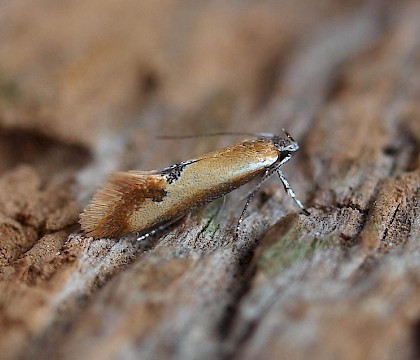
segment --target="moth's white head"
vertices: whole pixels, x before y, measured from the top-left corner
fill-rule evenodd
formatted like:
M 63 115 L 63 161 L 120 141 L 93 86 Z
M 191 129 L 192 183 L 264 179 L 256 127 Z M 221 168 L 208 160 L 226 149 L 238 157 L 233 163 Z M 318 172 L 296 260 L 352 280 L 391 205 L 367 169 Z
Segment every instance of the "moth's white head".
M 298 143 L 294 140 L 288 132 L 283 129 L 284 133 L 285 133 L 286 137 L 277 136 L 273 136 L 272 139 L 277 148 L 280 152 L 293 152 L 298 151 L 299 147 Z

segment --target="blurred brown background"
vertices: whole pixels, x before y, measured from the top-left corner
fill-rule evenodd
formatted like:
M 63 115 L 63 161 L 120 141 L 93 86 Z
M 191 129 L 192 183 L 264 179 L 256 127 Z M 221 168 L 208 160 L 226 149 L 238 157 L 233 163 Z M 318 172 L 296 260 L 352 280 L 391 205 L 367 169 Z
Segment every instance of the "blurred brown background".
M 420 235 L 420 158 L 420 3 L 416 1 L 288 1 L 158 1 L 22 1 L 3 0 L 0 7 L 0 359 L 50 358 L 233 359 L 407 359 L 420 357 Z M 95 240 L 83 237 L 77 224 L 79 212 L 108 173 L 119 169 L 159 169 L 241 139 L 212 137 L 172 141 L 155 140 L 156 135 L 176 135 L 234 131 L 281 133 L 285 127 L 302 147 L 284 170 L 294 189 L 312 215 L 301 215 L 275 178 L 266 185 L 253 202 L 242 227 L 242 236 L 237 241 L 231 236 L 247 190 L 233 193 L 225 203 L 221 199 L 194 213 L 163 234 L 138 243 L 134 237 Z

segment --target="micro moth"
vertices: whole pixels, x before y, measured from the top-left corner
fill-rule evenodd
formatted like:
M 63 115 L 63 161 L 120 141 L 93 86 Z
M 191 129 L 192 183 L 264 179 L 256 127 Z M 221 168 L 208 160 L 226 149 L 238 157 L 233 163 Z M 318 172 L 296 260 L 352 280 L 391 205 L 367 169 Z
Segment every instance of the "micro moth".
M 270 134 L 255 134 L 256 138 L 244 141 L 201 156 L 197 158 L 179 163 L 159 171 L 137 171 L 117 172 L 110 175 L 106 183 L 95 193 L 91 202 L 80 216 L 80 224 L 86 235 L 96 238 L 109 237 L 118 237 L 131 233 L 139 233 L 146 237 L 157 229 L 162 228 L 192 211 L 226 194 L 257 177 L 262 177 L 247 199 L 236 228 L 237 235 L 246 210 L 250 202 L 265 180 L 277 173 L 286 191 L 303 212 L 308 213 L 293 191 L 280 169 L 299 148 L 298 143 L 284 130 L 286 137 Z

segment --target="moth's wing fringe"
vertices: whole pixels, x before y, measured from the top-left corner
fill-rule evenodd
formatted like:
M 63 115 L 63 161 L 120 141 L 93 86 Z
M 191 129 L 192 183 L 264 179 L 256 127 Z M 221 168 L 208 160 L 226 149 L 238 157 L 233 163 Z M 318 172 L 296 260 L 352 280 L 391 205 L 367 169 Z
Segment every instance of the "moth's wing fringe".
M 138 172 L 132 171 L 130 172 L 116 172 L 108 176 L 107 180 L 103 186 L 95 193 L 90 203 L 80 215 L 80 223 L 82 228 L 87 236 L 91 236 L 95 238 L 120 236 L 130 231 L 127 227 L 127 219 L 133 209 L 133 204 L 131 203 L 128 195 L 137 189 L 138 192 L 147 187 L 149 183 L 162 178 L 154 172 Z M 121 204 L 128 204 L 122 207 Z

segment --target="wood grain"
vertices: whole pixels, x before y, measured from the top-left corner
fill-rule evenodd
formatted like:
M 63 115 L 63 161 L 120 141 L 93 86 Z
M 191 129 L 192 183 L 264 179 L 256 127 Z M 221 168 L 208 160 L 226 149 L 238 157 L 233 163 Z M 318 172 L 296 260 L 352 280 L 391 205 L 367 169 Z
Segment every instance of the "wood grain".
M 420 315 L 420 62 L 420 6 L 416 1 L 326 2 L 297 1 L 231 2 L 214 1 L 192 4 L 173 1 L 74 2 L 65 6 L 39 0 L 35 6 L 6 0 L 7 15 L 2 17 L 0 52 L 0 224 L 0 354 L 2 359 L 133 359 L 410 359 L 419 357 Z M 309 217 L 299 213 L 277 180 L 269 181 L 250 206 L 238 240 L 232 236 L 248 187 L 199 209 L 156 236 L 137 243 L 134 236 L 95 240 L 83 236 L 77 224 L 78 213 L 110 171 L 158 169 L 238 141 L 234 138 L 198 138 L 190 140 L 158 141 L 153 136 L 223 131 L 278 132 L 285 127 L 297 140 L 301 149 L 283 169 L 298 196 L 310 211 Z

